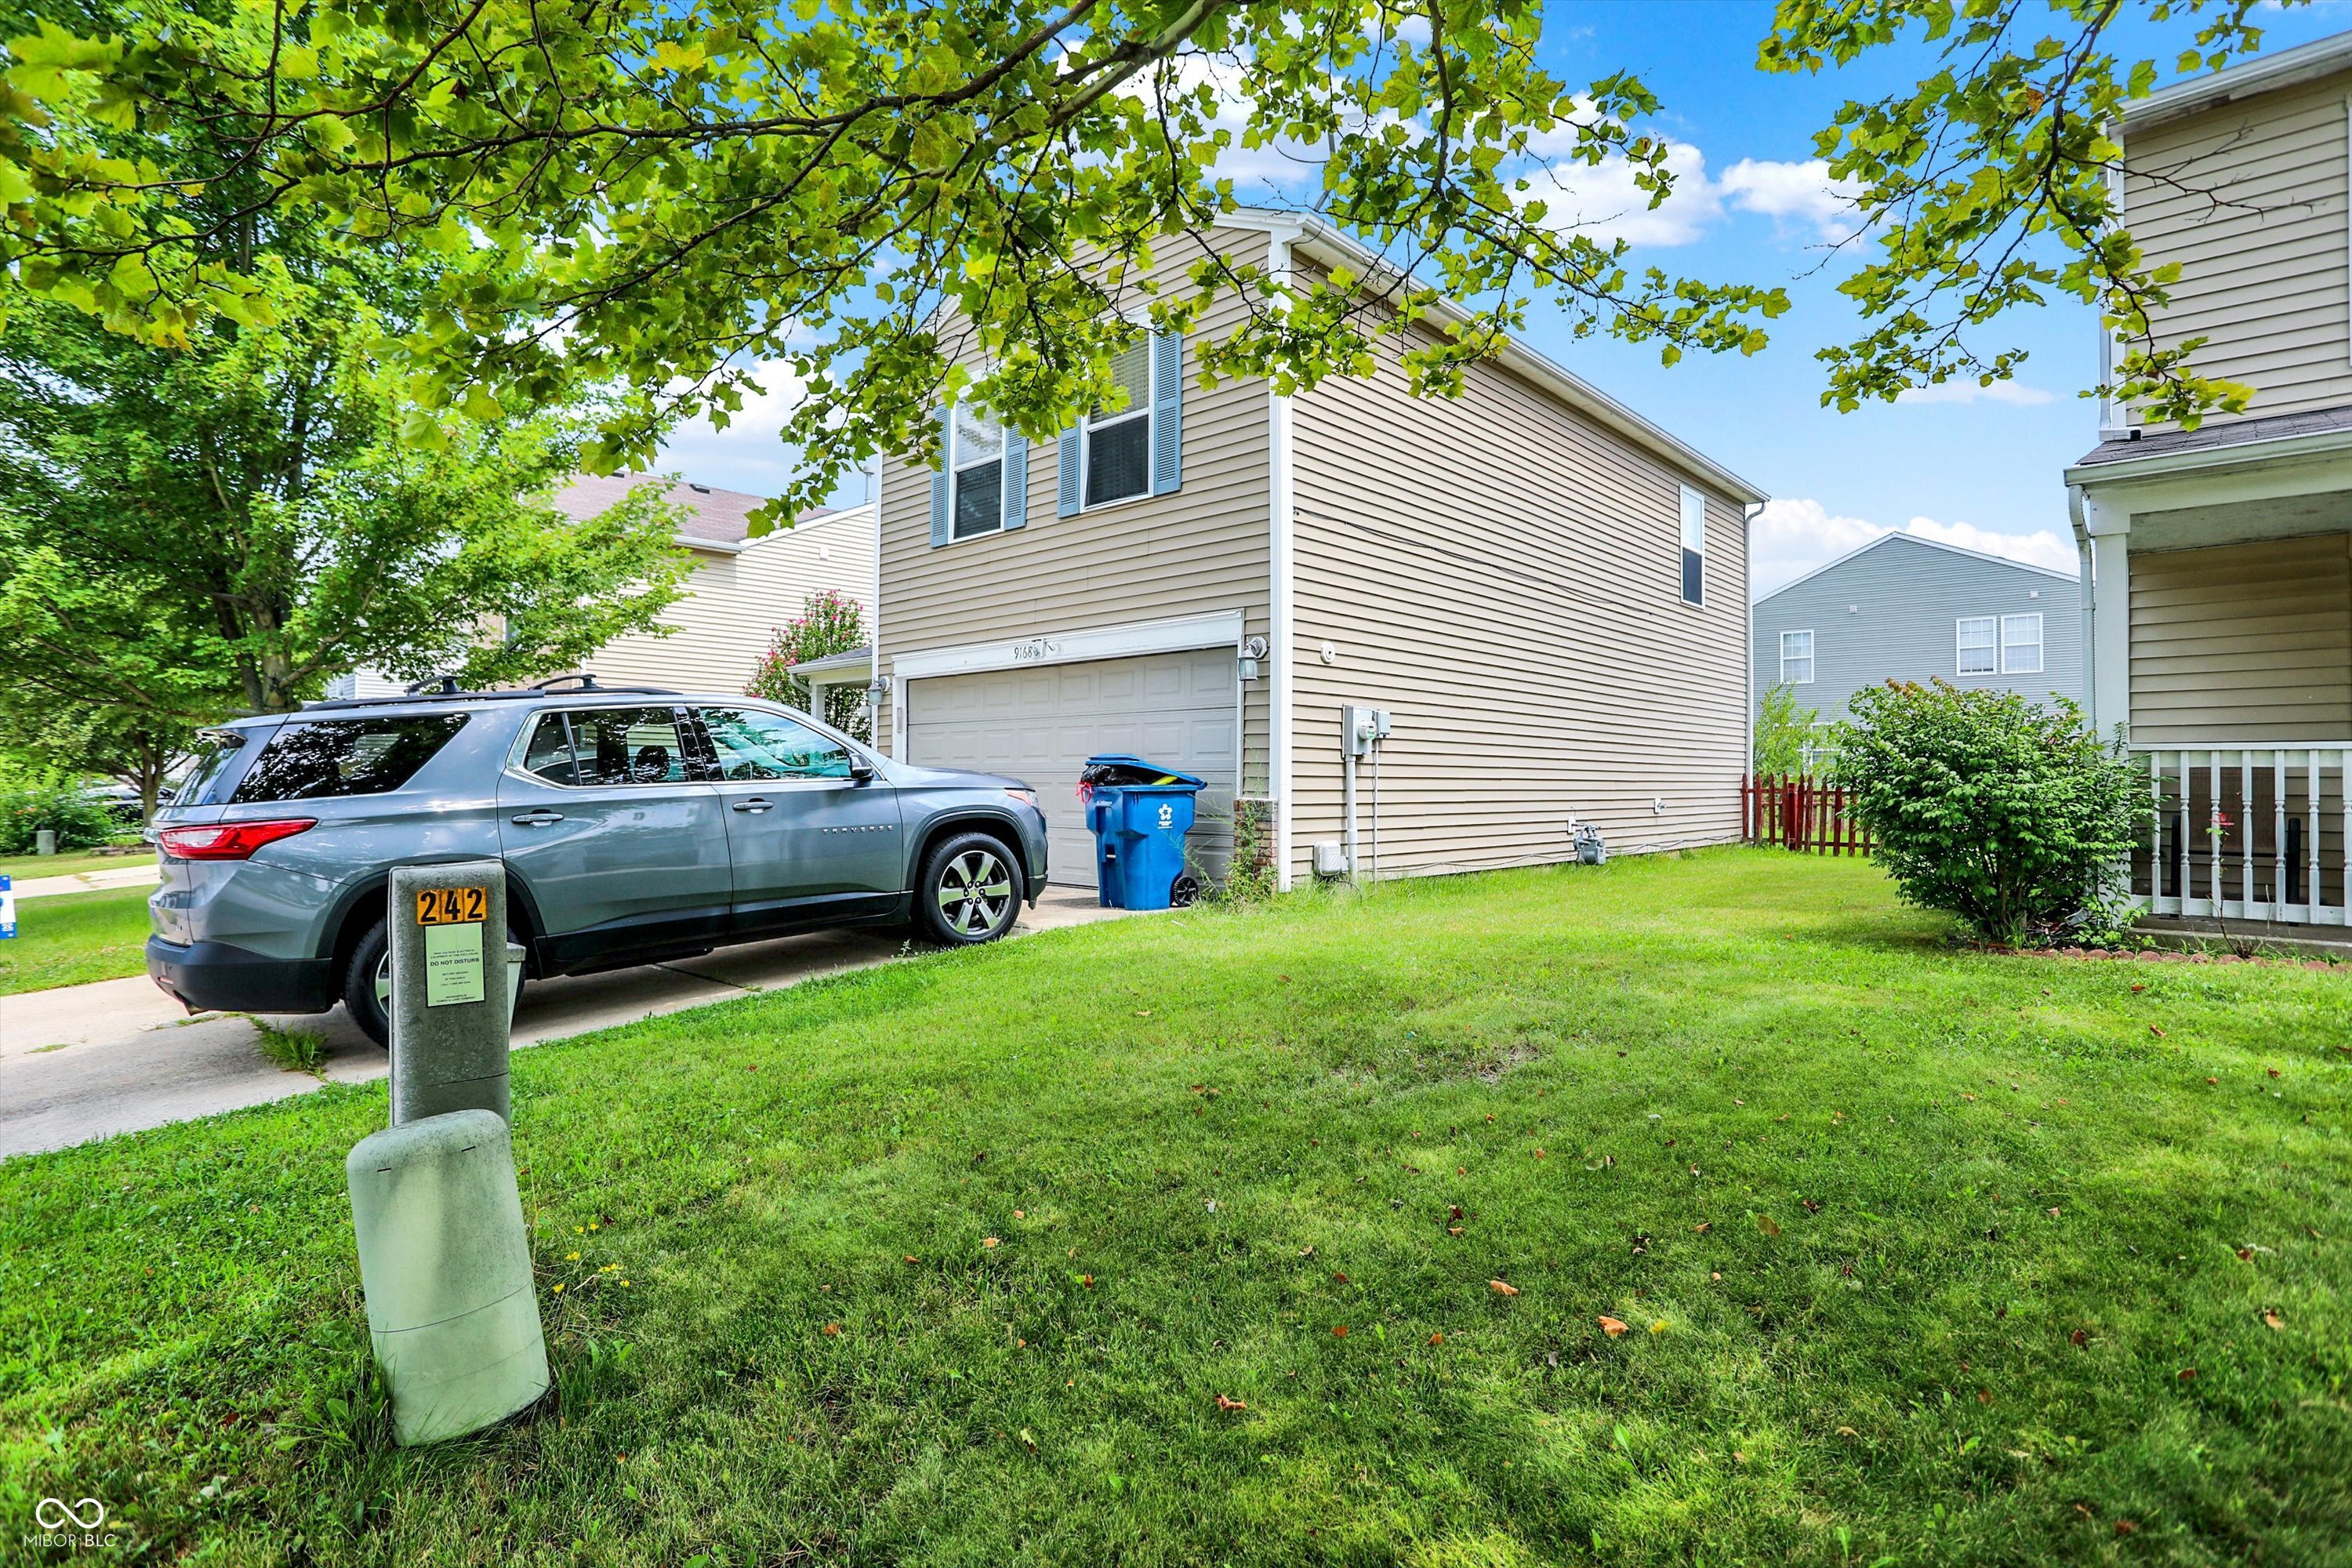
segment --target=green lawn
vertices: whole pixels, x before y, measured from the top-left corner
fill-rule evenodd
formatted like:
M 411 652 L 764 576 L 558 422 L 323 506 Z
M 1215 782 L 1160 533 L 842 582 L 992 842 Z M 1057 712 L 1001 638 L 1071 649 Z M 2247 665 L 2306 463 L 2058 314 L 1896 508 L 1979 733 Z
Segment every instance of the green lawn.
M 687 1013 L 518 1055 L 514 1104 L 560 1391 L 526 1422 L 432 1452 L 390 1450 L 370 1384 L 341 1160 L 386 1113 L 382 1088 L 329 1088 L 302 1100 L 0 1166 L 0 1539 L 13 1542 L 39 1496 L 105 1499 L 122 1553 L 218 1563 L 1337 1563 L 2340 1564 L 2352 1556 L 2352 975 L 2285 967 L 2010 959 L 1950 947 L 1941 924 L 1896 907 L 1868 864 L 1732 851 L 1389 887 L 1363 904 L 1308 894 L 1260 912 L 1201 911 L 1060 931 Z
M 144 945 L 151 930 L 146 900 L 152 889 L 141 887 L 20 900 L 16 904 L 17 937 L 0 944 L 0 995 L 145 973 Z
M 0 873 L 6 873 L 18 884 L 36 879 L 135 867 L 152 868 L 155 863 L 155 851 L 144 848 L 137 853 L 103 855 L 87 852 L 68 852 L 48 857 L 29 856 L 0 857 Z

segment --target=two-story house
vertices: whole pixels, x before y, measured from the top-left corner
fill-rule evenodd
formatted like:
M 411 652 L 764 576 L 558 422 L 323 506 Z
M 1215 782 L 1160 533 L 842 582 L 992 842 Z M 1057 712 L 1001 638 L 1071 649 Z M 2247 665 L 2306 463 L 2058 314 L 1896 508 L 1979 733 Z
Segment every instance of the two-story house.
M 1758 599 L 1752 616 L 1758 701 L 1774 686 L 1788 686 L 1824 727 L 1849 716 L 1849 700 L 1857 690 L 1891 680 L 1923 683 L 1937 679 L 1963 688 L 2016 691 L 2039 702 L 2058 697 L 2081 700 L 2082 611 L 2078 579 L 2072 574 L 1972 551 L 1908 533 L 1887 533 Z
M 1613 848 L 1631 850 L 1737 838 L 1748 705 L 1745 509 L 1759 490 L 1550 361 L 1515 342 L 1471 370 L 1460 398 L 1411 396 L 1393 339 L 1381 346 L 1377 371 L 1285 397 L 1256 379 L 1200 386 L 1191 342 L 1169 336 L 1141 343 L 1117 368 L 1130 396 L 1040 449 L 962 409 L 949 416 L 940 467 L 890 460 L 879 471 L 881 562 L 877 660 L 890 748 L 901 759 L 1022 775 L 1039 787 L 1051 826 L 1053 879 L 1091 884 L 1095 855 L 1076 795 L 1080 763 L 1092 752 L 1136 752 L 1209 781 L 1193 852 L 1213 876 L 1225 865 L 1238 798 L 1284 884 L 1346 867 L 1352 772 L 1358 869 L 1391 875 L 1567 859 L 1570 817 L 1599 826 Z M 1348 237 L 1286 215 L 1243 213 L 1192 238 L 1295 277 L 1343 267 L 1377 279 L 1381 264 Z M 1340 712 L 1349 704 L 1387 710 L 1391 733 L 1351 764 Z M 1198 253 L 1168 242 L 1160 276 L 1175 288 Z M 1234 329 L 1241 305 L 1228 296 L 1197 327 L 1210 336 Z
M 2203 336 L 2198 366 L 2257 389 L 2242 415 L 2210 416 L 2193 431 L 2151 422 L 2132 406 L 2104 408 L 2100 443 L 2064 473 L 2090 583 L 2089 687 L 2095 721 L 2126 735 L 2159 810 L 2159 826 L 2135 861 L 2135 894 L 2154 916 L 2190 923 L 2266 922 L 2282 931 L 2345 926 L 2352 810 L 2344 784 L 2352 752 L 2352 32 L 2174 85 L 2134 104 L 2121 123 L 2123 220 L 2151 262 L 2181 267 L 2157 326 L 2167 342 Z

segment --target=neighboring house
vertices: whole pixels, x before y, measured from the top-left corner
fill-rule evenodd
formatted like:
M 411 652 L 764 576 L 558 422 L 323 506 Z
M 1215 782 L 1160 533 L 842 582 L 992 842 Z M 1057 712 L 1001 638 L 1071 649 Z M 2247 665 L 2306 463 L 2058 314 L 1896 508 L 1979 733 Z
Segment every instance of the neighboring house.
M 1759 599 L 1752 612 L 1757 698 L 1785 683 L 1824 726 L 1845 718 L 1853 693 L 1891 679 L 1923 683 L 1936 678 L 1961 687 L 2018 691 L 2040 702 L 2054 697 L 2081 700 L 2082 620 L 2078 579 L 2071 574 L 1973 552 L 1909 534 L 1890 532 Z
M 631 634 L 615 638 L 584 664 L 604 684 L 654 685 L 685 691 L 730 693 L 741 691 L 778 626 L 799 616 L 808 595 L 831 588 L 856 599 L 870 613 L 875 595 L 875 513 L 871 503 L 807 514 L 793 528 L 750 538 L 747 515 L 766 498 L 681 481 L 668 486 L 665 499 L 686 509 L 677 542 L 691 552 L 695 563 L 678 598 L 658 618 L 669 635 Z M 649 476 L 632 474 L 608 477 L 577 476 L 552 498 L 557 509 L 582 520 L 605 510 Z M 360 670 L 335 682 L 327 694 L 339 698 L 397 693 L 404 684 L 372 670 Z
M 681 595 L 659 617 L 670 635 L 633 634 L 615 638 L 585 663 L 602 682 L 658 685 L 695 692 L 740 692 L 770 645 L 774 628 L 800 615 L 806 596 L 830 588 L 855 599 L 870 613 L 875 593 L 875 511 L 870 504 L 804 514 L 793 528 L 750 538 L 746 516 L 766 498 L 696 484 L 673 484 L 666 499 L 688 510 L 677 541 L 693 553 L 695 564 Z M 646 475 L 578 478 L 554 498 L 557 507 L 574 518 L 593 516 L 614 503 Z
M 2105 407 L 2099 445 L 2064 473 L 2091 578 L 2088 679 L 2093 715 L 2103 730 L 2122 725 L 2161 813 L 2158 837 L 2135 860 L 2136 893 L 2156 916 L 2342 929 L 2346 923 L 2347 763 L 2352 760 L 2352 174 L 2346 127 L 2352 111 L 2352 34 L 2344 34 L 2167 89 L 2132 106 L 2121 123 L 2123 219 L 2150 262 L 2181 268 L 2156 325 L 2166 342 L 2200 336 L 2197 366 L 2258 389 L 2244 414 L 2210 416 L 2193 431 L 2149 422 L 2137 407 Z
M 1389 710 L 1393 731 L 1357 779 L 1360 860 L 1370 870 L 1375 800 L 1382 874 L 1496 867 L 1568 858 L 1570 817 L 1597 825 L 1621 851 L 1737 838 L 1748 708 L 1746 508 L 1762 492 L 1573 375 L 1515 342 L 1467 374 L 1460 399 L 1409 396 L 1396 342 L 1381 345 L 1377 372 L 1285 398 L 1254 379 L 1199 386 L 1191 342 L 1168 336 L 1138 347 L 1117 368 L 1132 401 L 1040 449 L 959 412 L 942 470 L 895 459 L 882 466 L 878 668 L 887 686 L 884 731 L 899 758 L 1019 774 L 1038 786 L 1050 820 L 1054 880 L 1091 884 L 1095 855 L 1075 793 L 1080 762 L 1093 752 L 1133 752 L 1209 780 L 1194 854 L 1213 875 L 1226 865 L 1234 799 L 1243 798 L 1285 886 L 1308 876 L 1316 845 L 1346 842 L 1342 704 Z M 1160 281 L 1178 288 L 1202 245 L 1299 275 L 1343 266 L 1376 279 L 1381 265 L 1354 242 L 1315 222 L 1246 212 L 1161 249 Z M 1243 305 L 1226 295 L 1198 327 L 1209 338 L 1234 329 Z

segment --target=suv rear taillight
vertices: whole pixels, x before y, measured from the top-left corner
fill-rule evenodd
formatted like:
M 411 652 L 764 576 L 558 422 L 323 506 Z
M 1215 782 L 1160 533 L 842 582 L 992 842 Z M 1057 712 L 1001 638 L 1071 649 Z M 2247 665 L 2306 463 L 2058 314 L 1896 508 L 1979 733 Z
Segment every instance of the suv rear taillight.
M 317 825 L 316 818 L 290 818 L 165 828 L 155 833 L 156 841 L 167 857 L 185 860 L 245 860 L 265 845 L 307 831 Z

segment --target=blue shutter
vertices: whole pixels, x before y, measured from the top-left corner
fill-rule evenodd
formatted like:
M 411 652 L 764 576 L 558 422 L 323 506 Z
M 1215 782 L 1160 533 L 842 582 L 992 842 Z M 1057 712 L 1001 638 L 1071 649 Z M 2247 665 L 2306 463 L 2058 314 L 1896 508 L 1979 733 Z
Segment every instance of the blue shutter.
M 1028 443 L 1026 437 L 1014 429 L 1008 427 L 1003 430 L 1003 451 L 1002 475 L 1002 526 L 1006 531 L 1025 527 L 1026 517 Z
M 1080 433 L 1076 426 L 1060 433 L 1058 444 L 1058 478 L 1057 515 L 1063 517 L 1076 516 L 1081 509 Z
M 1181 479 L 1181 412 L 1183 373 L 1183 344 L 1181 333 L 1155 333 L 1152 342 L 1153 443 L 1152 458 L 1152 494 L 1165 494 L 1180 489 Z
M 940 413 L 941 425 L 939 466 L 931 479 L 930 545 L 935 548 L 949 543 L 950 537 L 950 467 L 952 461 L 952 408 L 942 407 Z

